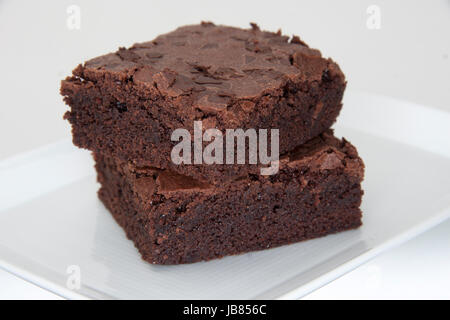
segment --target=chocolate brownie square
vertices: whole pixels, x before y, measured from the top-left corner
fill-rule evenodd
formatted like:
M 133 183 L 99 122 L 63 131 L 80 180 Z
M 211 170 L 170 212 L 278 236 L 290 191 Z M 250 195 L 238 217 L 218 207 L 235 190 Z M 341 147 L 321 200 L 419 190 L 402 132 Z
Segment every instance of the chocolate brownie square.
M 204 128 L 216 128 L 224 133 L 226 129 L 279 129 L 279 153 L 284 154 L 323 132 L 333 124 L 341 109 L 341 102 L 346 83 L 345 78 L 337 64 L 330 59 L 325 59 L 318 50 L 311 49 L 297 36 L 290 37 L 277 33 L 262 31 L 253 23 L 250 30 L 204 23 L 199 25 L 186 26 L 158 37 L 152 41 L 136 44 L 127 49 L 121 48 L 116 52 L 95 58 L 76 68 L 71 76 L 62 81 L 61 92 L 70 109 L 64 117 L 72 124 L 73 140 L 75 145 L 124 161 L 131 161 L 137 166 L 151 166 L 163 168 L 207 182 L 215 184 L 232 180 L 241 175 L 251 173 L 255 166 L 247 165 L 176 165 L 171 160 L 171 151 L 176 142 L 171 141 L 171 135 L 176 128 L 186 128 L 192 133 L 194 121 L 202 121 Z
M 129 239 L 133 240 L 144 260 L 154 264 L 174 264 L 189 263 L 257 250 L 266 249 L 359 227 L 361 223 L 360 205 L 362 196 L 361 183 L 364 173 L 364 165 L 355 148 L 344 139 L 340 140 L 327 131 L 281 158 L 279 174 L 268 176 L 256 175 L 244 176 L 237 180 L 216 186 L 202 182 L 167 169 L 151 167 L 137 167 L 129 162 L 94 153 L 100 186 L 99 197 L 125 231 Z

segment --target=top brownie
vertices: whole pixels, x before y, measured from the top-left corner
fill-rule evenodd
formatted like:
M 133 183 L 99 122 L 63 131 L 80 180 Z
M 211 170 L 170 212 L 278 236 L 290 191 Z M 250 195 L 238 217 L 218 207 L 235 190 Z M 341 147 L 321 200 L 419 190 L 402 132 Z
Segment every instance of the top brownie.
M 62 81 L 61 93 L 71 109 L 64 116 L 72 123 L 74 144 L 110 156 L 132 161 L 139 165 L 167 168 L 211 182 L 224 179 L 232 179 L 237 170 L 241 174 L 248 170 L 249 165 L 232 166 L 208 165 L 175 165 L 170 158 L 171 151 L 176 142 L 170 140 L 174 129 L 183 128 L 193 133 L 193 121 L 202 121 L 203 128 L 231 129 L 279 129 L 279 150 L 282 155 L 323 132 L 332 125 L 339 113 L 346 82 L 343 74 L 336 63 L 322 57 L 320 51 L 310 48 L 297 36 L 290 37 L 277 33 L 262 31 L 254 23 L 249 30 L 210 24 L 203 24 L 183 27 L 148 42 L 136 44 L 127 49 L 121 48 L 116 52 L 95 58 L 76 68 L 71 76 Z

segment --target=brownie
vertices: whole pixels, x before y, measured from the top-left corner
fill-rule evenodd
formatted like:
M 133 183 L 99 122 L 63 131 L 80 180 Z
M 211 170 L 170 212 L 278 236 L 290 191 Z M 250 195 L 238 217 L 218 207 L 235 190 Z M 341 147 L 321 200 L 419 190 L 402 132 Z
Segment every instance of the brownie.
M 327 131 L 281 158 L 279 174 L 269 176 L 255 175 L 245 176 L 235 181 L 216 186 L 199 181 L 171 170 L 151 167 L 137 167 L 130 162 L 94 153 L 100 186 L 99 197 L 125 231 L 129 239 L 133 240 L 144 260 L 154 264 L 174 264 L 189 263 L 278 246 L 359 227 L 361 223 L 361 212 L 359 208 L 363 192 L 360 185 L 364 174 L 364 165 L 355 148 L 344 139 L 340 140 Z
M 172 148 L 177 142 L 171 141 L 171 133 L 178 128 L 186 128 L 192 133 L 194 120 L 202 121 L 204 128 L 217 128 L 223 132 L 227 129 L 279 129 L 279 150 L 281 154 L 288 152 L 323 132 L 333 124 L 341 109 L 341 102 L 346 83 L 345 78 L 337 64 L 330 59 L 324 59 L 319 51 L 308 47 L 298 36 L 288 37 L 278 32 L 274 33 L 260 30 L 254 23 L 249 30 L 204 23 L 199 25 L 185 26 L 158 37 L 152 41 L 138 44 L 92 59 L 77 67 L 71 76 L 62 81 L 61 92 L 70 109 L 64 116 L 72 125 L 74 145 L 111 157 L 133 162 L 137 166 L 149 166 L 164 168 L 214 184 L 225 182 L 256 170 L 254 165 L 177 165 L 172 162 L 170 156 Z

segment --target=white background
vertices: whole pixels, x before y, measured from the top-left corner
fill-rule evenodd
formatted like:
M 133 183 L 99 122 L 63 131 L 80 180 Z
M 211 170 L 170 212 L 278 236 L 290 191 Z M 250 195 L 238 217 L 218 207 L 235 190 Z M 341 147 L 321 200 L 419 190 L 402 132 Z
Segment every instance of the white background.
M 257 22 L 261 28 L 275 31 L 280 27 L 285 35 L 297 34 L 312 47 L 319 48 L 325 56 L 329 56 L 338 62 L 346 74 L 349 90 L 361 90 L 383 94 L 450 111 L 450 0 L 420 1 L 199 1 L 13 1 L 0 1 L 0 159 L 70 136 L 70 127 L 61 118 L 66 109 L 59 95 L 59 82 L 79 63 L 87 59 L 137 42 L 150 40 L 161 33 L 168 32 L 178 26 L 208 20 L 221 24 L 247 27 L 250 21 Z M 450 298 L 450 222 L 446 222 L 416 239 L 381 256 L 308 296 L 314 298 Z M 5 273 L 0 272 L 0 298 L 51 298 L 55 296 Z M 77 5 L 81 11 L 80 29 L 67 28 L 67 7 Z M 380 10 L 380 29 L 368 29 L 367 24 L 369 5 L 377 5 Z

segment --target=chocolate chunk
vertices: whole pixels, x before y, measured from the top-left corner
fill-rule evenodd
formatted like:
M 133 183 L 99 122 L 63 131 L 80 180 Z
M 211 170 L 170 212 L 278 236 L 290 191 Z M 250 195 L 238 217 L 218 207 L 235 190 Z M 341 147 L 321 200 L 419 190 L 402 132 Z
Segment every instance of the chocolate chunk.
M 158 59 L 163 57 L 163 54 L 158 52 L 149 52 L 145 54 L 147 58 L 152 59 Z

